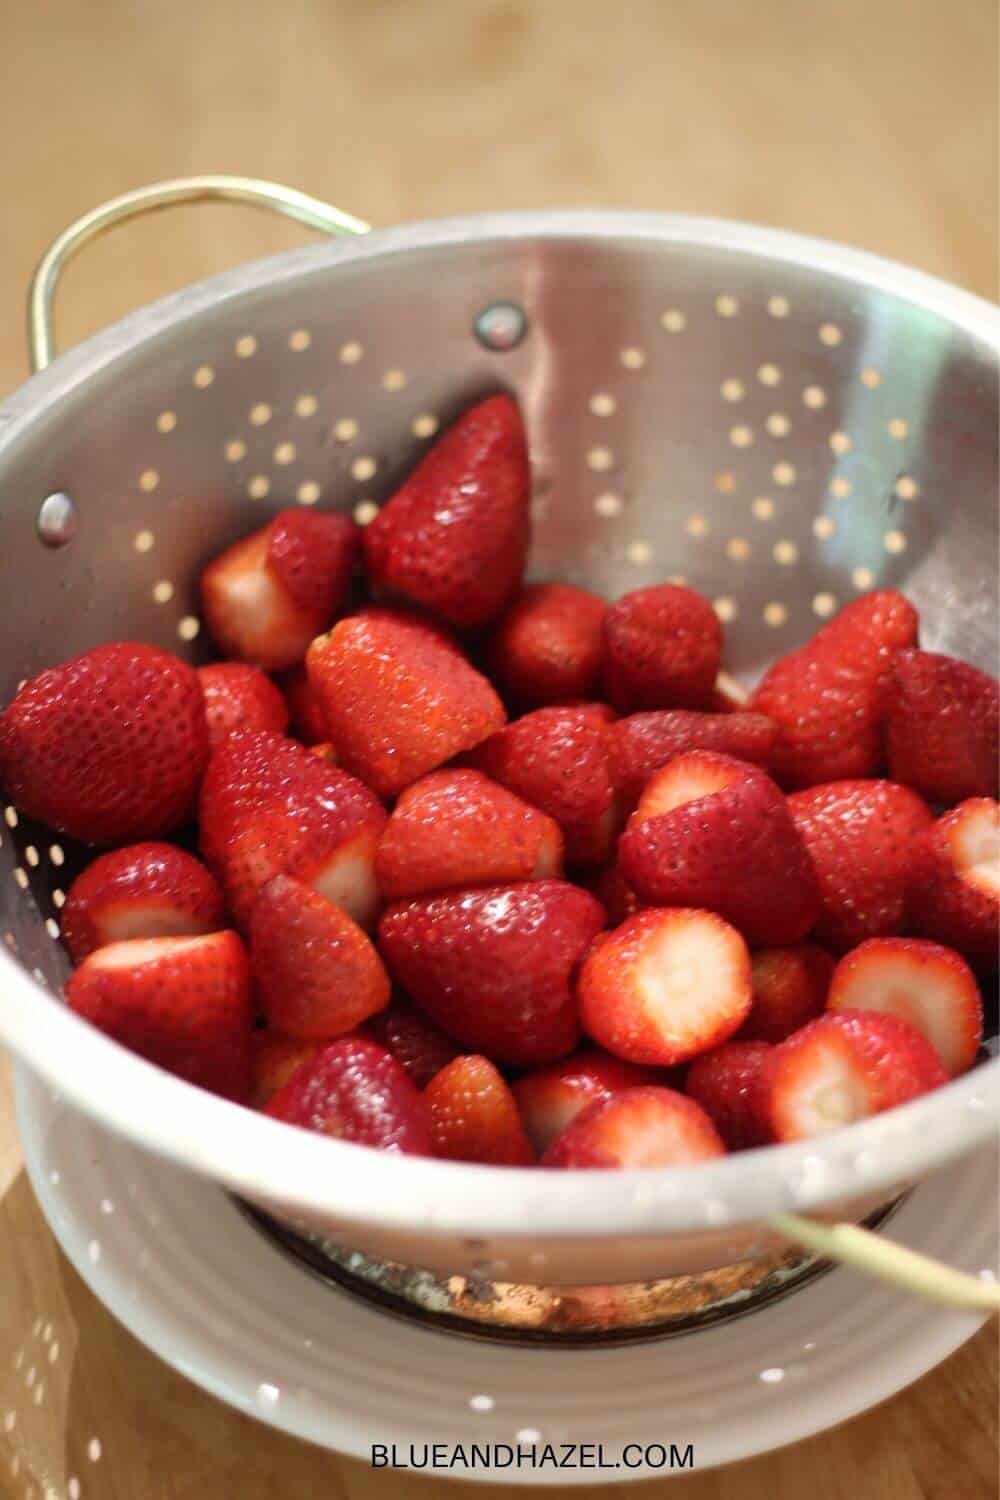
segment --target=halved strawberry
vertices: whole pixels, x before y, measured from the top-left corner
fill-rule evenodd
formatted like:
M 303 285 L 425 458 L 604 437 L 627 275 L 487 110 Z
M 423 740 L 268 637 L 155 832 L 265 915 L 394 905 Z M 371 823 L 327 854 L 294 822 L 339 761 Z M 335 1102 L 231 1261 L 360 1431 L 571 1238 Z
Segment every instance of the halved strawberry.
M 262 1110 L 276 1092 L 288 1081 L 300 1066 L 314 1058 L 324 1046 L 322 1042 L 309 1042 L 290 1037 L 265 1029 L 253 1031 L 251 1042 L 251 1107 Z
M 388 1004 L 390 993 L 389 977 L 369 938 L 345 912 L 298 880 L 279 874 L 262 889 L 253 908 L 249 930 L 250 958 L 256 991 L 269 1026 L 285 1035 L 311 1040 L 331 1039 L 352 1029 Z
M 650 779 L 619 845 L 619 863 L 623 877 L 645 905 L 698 907 L 715 911 L 739 928 L 749 943 L 771 946 L 796 942 L 806 935 L 819 913 L 819 892 L 813 867 L 779 788 L 761 768 L 704 750 L 677 756 Z
M 814 864 L 821 892 L 822 911 L 814 933 L 815 940 L 839 954 L 869 937 L 894 935 L 902 930 L 905 912 L 905 878 L 914 839 L 932 824 L 932 814 L 920 797 L 908 789 L 886 780 L 850 780 L 827 783 L 795 794 L 788 799 L 788 808 Z
M 235 922 L 245 928 L 260 890 L 277 874 L 291 874 L 349 913 L 361 926 L 373 922 L 377 904 L 374 870 L 375 851 L 387 817 L 375 795 L 357 779 L 327 764 L 296 742 L 267 731 L 235 732 L 212 756 L 201 792 L 200 841 L 205 859 L 221 881 Z
M 320 1134 L 396 1153 L 426 1155 L 432 1154 L 429 1114 L 425 1102 L 398 1063 L 385 1050 L 369 1040 L 351 1037 L 330 1043 L 299 1068 L 268 1102 L 265 1113 L 274 1118 Z
M 505 711 L 491 684 L 472 667 L 446 633 L 413 615 L 382 609 L 368 609 L 344 620 L 310 646 L 307 661 L 309 675 L 341 762 L 382 796 L 391 797 L 449 759 L 476 746 L 504 723 Z
M 873 1011 L 900 1017 L 915 1027 L 931 1043 L 948 1073 L 955 1077 L 973 1065 L 983 1036 L 983 1007 L 976 981 L 967 963 L 954 950 L 932 942 L 903 938 L 880 938 L 862 943 L 838 963 L 830 988 L 828 1012 Z
M 147 645 L 121 642 L 98 647 L 41 673 L 23 686 L 0 716 L 0 786 L 23 813 L 91 844 L 106 846 L 157 838 L 174 830 L 190 817 L 208 754 L 208 735 L 202 690 L 195 670 L 169 653 Z
M 516 592 L 522 578 L 530 533 L 530 470 L 523 424 L 517 405 L 509 396 L 498 394 L 468 409 L 436 443 L 364 532 L 364 554 L 369 579 L 376 590 L 417 604 L 457 627 L 479 627 L 496 616 Z
M 977 798 L 960 804 L 915 839 L 911 847 L 906 874 L 906 904 L 909 921 L 920 934 L 958 949 L 976 969 L 993 972 L 1000 961 L 1000 808 L 993 799 Z
M 738 1034 L 739 1041 L 761 1041 L 777 1044 L 823 1013 L 835 964 L 833 957 L 824 950 L 808 943 L 760 950 L 752 955 L 753 1003 L 749 1014 Z
M 777 733 L 777 726 L 763 715 L 738 711 L 703 713 L 689 710 L 678 709 L 633 714 L 617 721 L 609 732 L 613 771 L 616 782 L 630 806 L 634 805 L 650 777 L 678 755 L 697 750 L 717 752 L 767 768 Z
M 481 1055 L 462 1055 L 450 1062 L 428 1083 L 423 1096 L 430 1114 L 432 1143 L 435 1154 L 447 1159 L 497 1165 L 519 1166 L 533 1164 L 536 1156 L 525 1133 L 514 1097 L 505 1081 L 491 1061 Z
M 391 907 L 380 920 L 378 946 L 395 980 L 436 1022 L 469 1049 L 480 1051 L 501 1063 L 526 1065 L 551 1061 L 570 1052 L 578 1039 L 577 1009 L 571 986 L 579 963 L 604 921 L 603 909 L 589 893 L 561 881 L 545 880 L 453 892 L 413 899 Z
M 691 588 L 666 584 L 627 593 L 608 609 L 604 622 L 604 683 L 610 702 L 622 713 L 678 707 L 701 709 L 710 706 L 720 661 L 723 633 L 721 624 L 710 602 Z
M 311 640 L 327 627 L 343 601 L 358 554 L 358 527 L 346 516 L 295 509 L 280 511 L 264 528 L 236 542 L 208 564 L 201 577 L 202 615 L 214 640 L 225 654 L 270 671 L 280 671 L 301 662 Z
M 759 1108 L 760 1079 L 773 1047 L 766 1042 L 737 1040 L 726 1043 L 696 1058 L 687 1070 L 685 1092 L 705 1110 L 728 1149 L 734 1151 L 768 1144 L 770 1135 Z
M 303 661 L 281 677 L 280 684 L 286 700 L 291 723 L 291 732 L 307 746 L 328 742 L 330 733 L 317 693 L 310 683 L 307 669 Z
M 382 837 L 376 857 L 376 876 L 382 898 L 389 902 L 448 888 L 561 876 L 563 838 L 555 821 L 475 770 L 444 770 L 431 773 L 402 792 Z
M 250 1042 L 252 1021 L 246 953 L 236 933 L 223 931 L 195 937 L 165 937 L 116 942 L 95 951 L 74 971 L 65 988 L 69 1007 L 125 1047 L 183 1079 L 238 1102 L 248 1101 L 250 1088 Z
M 258 668 L 241 662 L 218 662 L 197 669 L 204 696 L 210 746 L 214 751 L 232 731 L 239 729 L 264 729 L 283 733 L 288 726 L 288 711 L 283 695 L 271 680 Z
M 642 911 L 596 942 L 584 962 L 577 982 L 581 1022 L 586 1033 L 612 1054 L 632 1062 L 664 1066 L 684 1062 L 730 1038 L 742 1024 L 752 1004 L 750 957 L 744 938 L 712 911 L 672 909 Z
M 542 1166 L 574 1169 L 601 1168 L 661 1167 L 693 1164 L 724 1155 L 726 1148 L 706 1112 L 693 1100 L 669 1088 L 650 1086 L 624 1090 L 587 1106 L 545 1152 Z
M 435 1023 L 402 996 L 397 993 L 387 1008 L 372 1016 L 363 1026 L 362 1033 L 391 1053 L 419 1089 L 423 1089 L 437 1073 L 459 1054 L 461 1047 Z
M 771 765 L 778 780 L 789 788 L 801 788 L 839 779 L 876 775 L 883 760 L 884 718 L 894 662 L 899 650 L 916 645 L 918 620 L 916 611 L 902 595 L 890 589 L 869 593 L 851 602 L 806 645 L 773 663 L 749 700 L 748 707 L 773 719 L 780 727 Z
M 819 1017 L 772 1050 L 762 1072 L 759 1097 L 762 1114 L 775 1141 L 784 1142 L 810 1138 L 853 1123 L 909 1101 L 945 1083 L 948 1076 L 932 1046 L 910 1023 L 896 1016 L 869 1011 L 844 1011 Z
M 991 797 L 997 795 L 1000 766 L 1000 686 L 995 678 L 954 657 L 918 650 L 903 650 L 896 655 L 888 697 L 887 744 L 890 773 L 894 779 L 909 786 L 931 802 L 950 805 L 972 797 Z
M 514 1082 L 512 1089 L 527 1133 L 536 1150 L 542 1154 L 581 1111 L 596 1100 L 603 1099 L 624 1089 L 655 1083 L 657 1075 L 653 1070 L 625 1062 L 595 1047 L 580 1050 L 562 1061 L 527 1073 Z
M 498 623 L 490 641 L 488 651 L 491 673 L 507 700 L 526 709 L 595 698 L 600 693 L 602 668 L 602 628 L 607 606 L 604 600 L 583 589 L 563 583 L 544 583 L 526 587 Z
M 206 934 L 225 927 L 225 910 L 221 889 L 211 873 L 193 856 L 170 844 L 152 842 L 130 846 L 101 856 L 92 862 L 70 886 L 62 915 L 61 934 L 74 962 L 79 963 L 91 952 L 110 943 L 131 939 Z

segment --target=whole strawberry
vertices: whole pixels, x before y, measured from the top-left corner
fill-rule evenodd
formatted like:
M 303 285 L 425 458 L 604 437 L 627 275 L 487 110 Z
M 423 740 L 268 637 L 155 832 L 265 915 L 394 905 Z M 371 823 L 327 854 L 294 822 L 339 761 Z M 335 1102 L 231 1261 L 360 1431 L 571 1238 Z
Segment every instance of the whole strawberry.
M 768 1144 L 769 1134 L 759 1108 L 760 1080 L 772 1047 L 764 1042 L 735 1040 L 724 1044 L 696 1058 L 689 1067 L 685 1082 L 685 1093 L 705 1110 L 729 1150 L 740 1150 Z
M 628 593 L 609 608 L 604 620 L 604 681 L 609 700 L 622 713 L 680 707 L 696 709 L 709 708 L 719 668 L 722 644 L 722 626 L 710 602 L 686 586 L 665 584 Z
M 191 816 L 208 753 L 208 734 L 202 690 L 195 670 L 171 654 L 148 645 L 122 642 L 97 647 L 30 680 L 0 715 L 0 786 L 24 814 L 98 847 L 154 839 L 173 831 Z
M 218 931 L 226 925 L 223 896 L 217 881 L 195 857 L 170 844 L 149 842 L 106 853 L 92 862 L 70 886 L 62 915 L 61 934 L 74 962 L 79 963 L 91 952 L 110 943 L 145 937 L 190 936 Z
M 580 588 L 562 583 L 544 583 L 526 587 L 498 623 L 489 643 L 490 671 L 508 700 L 525 709 L 599 697 L 601 685 L 605 600 Z
M 328 1045 L 296 1069 L 286 1083 L 270 1098 L 265 1112 L 273 1118 L 323 1135 L 396 1153 L 432 1155 L 429 1113 L 424 1101 L 399 1064 L 384 1049 L 363 1038 L 345 1037 Z
M 972 797 L 996 796 L 1000 766 L 1000 688 L 995 678 L 953 657 L 917 650 L 903 650 L 896 656 L 888 697 L 887 740 L 890 775 L 930 801 L 948 806 Z
M 362 1027 L 360 1034 L 377 1043 L 394 1057 L 417 1087 L 422 1090 L 462 1049 L 424 1013 L 400 994 L 396 994 L 387 1008 L 373 1015 Z
M 763 949 L 752 954 L 752 978 L 753 1000 L 749 1015 L 738 1033 L 737 1040 L 777 1044 L 823 1013 L 836 960 L 824 950 L 811 944 L 803 944 Z
M 535 1154 L 527 1137 L 511 1090 L 493 1063 L 480 1055 L 464 1055 L 451 1060 L 429 1083 L 423 1095 L 430 1114 L 432 1140 L 435 1154 L 446 1159 L 512 1166 L 528 1165 L 534 1162 Z
M 218 662 L 197 669 L 204 696 L 210 746 L 214 750 L 236 729 L 262 729 L 285 732 L 289 716 L 284 696 L 266 674 L 256 667 L 241 662 Z

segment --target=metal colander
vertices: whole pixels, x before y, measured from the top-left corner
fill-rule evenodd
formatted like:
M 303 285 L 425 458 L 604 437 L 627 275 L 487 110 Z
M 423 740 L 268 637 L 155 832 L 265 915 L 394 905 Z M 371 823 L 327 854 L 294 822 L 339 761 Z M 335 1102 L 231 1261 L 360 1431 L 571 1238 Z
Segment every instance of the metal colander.
M 665 579 L 685 580 L 709 596 L 727 627 L 726 669 L 744 684 L 857 594 L 881 584 L 903 589 L 921 610 L 923 643 L 992 670 L 996 662 L 997 428 L 1000 317 L 995 309 L 917 273 L 821 242 L 719 222 L 637 214 L 580 212 L 497 216 L 411 226 L 320 244 L 219 276 L 124 319 L 36 376 L 0 410 L 0 564 L 6 620 L 0 657 L 0 702 L 35 671 L 111 638 L 144 639 L 202 659 L 197 583 L 204 561 L 285 505 L 329 506 L 368 522 L 432 439 L 468 402 L 497 387 L 514 391 L 526 416 L 534 475 L 532 577 L 569 579 L 610 596 Z M 24 983 L 57 993 L 69 969 L 59 939 L 60 910 L 80 853 L 4 806 L 0 851 L 0 1033 L 90 1112 L 306 1223 L 347 1230 L 349 1243 L 452 1270 L 491 1254 L 528 1279 L 576 1242 L 566 1279 L 621 1280 L 731 1261 L 761 1238 L 733 1232 L 760 1212 L 879 1198 L 996 1129 L 997 1062 L 915 1106 L 848 1132 L 853 1156 L 837 1141 L 723 1162 L 704 1191 L 606 1184 L 602 1215 L 580 1211 L 579 1185 L 535 1186 L 523 1200 L 524 1226 L 494 1218 L 496 1190 L 473 1188 L 483 1170 L 420 1162 L 419 1187 L 391 1230 L 347 1189 L 252 1176 L 268 1155 L 252 1132 L 280 1130 L 127 1060 L 145 1086 L 145 1114 L 109 1097 L 118 1052 Z M 97 211 L 68 230 L 42 263 L 32 294 L 31 349 L 40 368 L 51 356 L 51 295 L 61 263 L 87 238 L 132 213 L 193 197 L 231 197 L 271 206 L 338 235 L 367 227 L 303 196 L 265 184 L 209 178 L 148 188 Z M 216 1109 L 211 1142 L 176 1126 L 180 1098 L 186 1113 Z M 68 1059 L 96 1046 L 100 1078 L 77 1076 Z M 859 1184 L 856 1141 L 874 1158 Z M 370 1179 L 399 1167 L 381 1160 L 360 1174 Z M 630 1235 L 646 1248 L 623 1256 Z

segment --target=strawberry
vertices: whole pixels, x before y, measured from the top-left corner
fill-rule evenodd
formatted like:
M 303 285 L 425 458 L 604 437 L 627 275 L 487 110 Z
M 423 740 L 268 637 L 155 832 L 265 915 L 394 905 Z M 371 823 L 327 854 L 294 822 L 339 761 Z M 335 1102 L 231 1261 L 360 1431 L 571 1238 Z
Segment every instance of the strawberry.
M 701 910 L 643 910 L 597 941 L 583 963 L 578 983 L 581 1022 L 586 1033 L 607 1051 L 630 1062 L 664 1066 L 683 1062 L 727 1040 L 742 1024 L 751 1006 L 750 956 L 742 936 L 715 913 Z
M 206 566 L 201 577 L 202 615 L 214 640 L 225 654 L 270 671 L 281 671 L 302 661 L 310 641 L 327 627 L 344 600 L 358 554 L 358 529 L 348 517 L 296 509 L 280 511 L 265 527 L 233 544 Z
M 512 1166 L 531 1165 L 535 1160 L 535 1154 L 524 1130 L 513 1094 L 494 1064 L 480 1055 L 462 1055 L 452 1060 L 428 1083 L 423 1096 L 429 1110 L 433 1148 L 437 1156 L 453 1160 Z
M 752 977 L 753 999 L 751 1010 L 738 1035 L 738 1040 L 779 1043 L 824 1011 L 835 960 L 823 949 L 807 944 L 764 949 L 752 954 Z
M 704 713 L 678 709 L 634 714 L 617 721 L 609 732 L 614 779 L 630 806 L 634 805 L 650 777 L 678 755 L 697 750 L 713 751 L 767 768 L 778 728 L 763 715 L 738 711 Z
M 572 864 L 603 864 L 610 858 L 619 825 L 619 813 L 609 754 L 609 729 L 603 705 L 579 705 L 568 707 L 545 707 L 528 714 L 489 737 L 470 758 L 477 768 L 553 818 L 562 830 L 567 860 Z
M 767 1042 L 738 1040 L 726 1043 L 696 1058 L 688 1069 L 685 1085 L 687 1095 L 702 1107 L 715 1126 L 727 1149 L 733 1151 L 764 1145 L 769 1142 L 769 1134 L 759 1108 L 760 1080 L 772 1048 Z
M 341 621 L 331 632 L 313 642 L 307 657 L 308 675 L 330 729 L 330 737 L 345 768 L 359 776 L 381 796 L 390 797 L 461 752 L 469 750 L 504 724 L 505 710 L 489 682 L 477 673 L 446 634 L 415 616 L 382 609 L 370 609 Z
M 810 1138 L 869 1117 L 909 1101 L 947 1082 L 947 1075 L 933 1048 L 912 1025 L 896 1016 L 860 1011 L 844 1011 L 819 1017 L 773 1049 L 762 1071 L 758 1096 L 760 1110 L 773 1139 L 784 1142 Z
M 590 943 L 603 926 L 604 911 L 590 894 L 561 881 L 546 880 L 480 888 L 414 899 L 389 908 L 379 925 L 379 948 L 394 978 L 433 1019 L 467 1048 L 483 1052 L 499 1063 L 525 1065 L 551 1061 L 570 1052 L 578 1038 L 577 1010 L 571 987 L 575 972 Z
M 995 678 L 955 658 L 919 650 L 903 650 L 896 655 L 888 696 L 887 743 L 890 775 L 930 801 L 948 806 L 973 797 L 991 797 L 997 795 L 1000 758 L 1000 686 Z
M 916 645 L 918 619 L 916 611 L 899 592 L 887 590 L 868 593 L 848 605 L 804 646 L 773 663 L 749 700 L 748 707 L 773 719 L 780 726 L 771 766 L 778 780 L 789 788 L 803 788 L 827 781 L 876 775 L 883 760 L 884 718 L 895 659 L 900 650 Z
M 1000 807 L 990 798 L 970 799 L 946 814 L 912 842 L 906 874 L 906 902 L 909 921 L 920 934 L 956 948 L 975 967 L 987 973 L 996 969 L 1000 958 Z
M 308 1042 L 267 1030 L 257 1030 L 251 1036 L 251 1106 L 256 1109 L 263 1109 L 276 1092 L 287 1082 L 298 1068 L 316 1056 L 322 1048 L 323 1042 Z
M 320 742 L 308 746 L 308 752 L 320 759 L 328 765 L 335 766 L 339 764 L 335 748 L 330 742 Z
M 223 895 L 214 877 L 197 859 L 171 844 L 143 843 L 104 854 L 92 862 L 71 885 L 64 906 L 61 925 L 63 939 L 75 964 L 101 946 L 129 939 L 197 935 L 217 931 L 226 925 Z
M 373 922 L 377 899 L 374 875 L 375 850 L 387 818 L 375 795 L 354 777 L 327 764 L 294 741 L 264 730 L 234 733 L 212 756 L 201 792 L 200 837 L 203 856 L 222 883 L 233 919 L 245 929 L 260 890 L 277 874 L 290 874 L 338 905 L 363 926 Z
M 389 902 L 448 888 L 561 876 L 563 840 L 557 823 L 475 770 L 445 770 L 431 773 L 403 791 L 384 831 L 376 857 L 376 876 L 382 898 Z
M 693 1100 L 669 1088 L 652 1086 L 627 1089 L 587 1105 L 545 1152 L 541 1165 L 568 1169 L 658 1167 L 694 1164 L 726 1154 L 724 1144 L 705 1111 Z
M 349 1031 L 388 1004 L 391 987 L 384 966 L 367 936 L 345 912 L 293 877 L 279 874 L 264 887 L 254 905 L 249 928 L 250 959 L 256 990 L 269 1026 L 288 1036 L 309 1040 L 329 1039 Z
M 601 687 L 605 601 L 581 588 L 561 583 L 546 583 L 527 586 L 497 624 L 487 649 L 492 676 L 507 699 L 526 709 L 598 697 Z
M 377 593 L 399 597 L 428 610 L 455 627 L 479 627 L 497 616 L 520 586 L 530 534 L 530 467 L 521 414 L 511 397 L 498 394 L 468 409 L 436 443 L 364 532 L 364 555 L 369 579 Z
M 237 934 L 225 931 L 202 936 L 146 938 L 113 943 L 92 953 L 71 976 L 65 990 L 70 1008 L 123 1046 L 181 1078 L 240 1103 L 249 1101 L 251 1012 L 247 958 Z
M 653 1083 L 657 1076 L 653 1070 L 636 1066 L 592 1047 L 582 1049 L 563 1061 L 526 1073 L 511 1086 L 527 1133 L 536 1150 L 541 1154 L 584 1108 L 596 1100 L 604 1099 L 624 1089 Z
M 374 1015 L 365 1023 L 361 1034 L 376 1042 L 390 1052 L 418 1088 L 423 1089 L 437 1073 L 459 1054 L 459 1046 L 429 1018 L 397 993 L 387 1008 Z
M 641 904 L 635 892 L 624 878 L 617 863 L 606 867 L 595 875 L 593 879 L 583 882 L 604 906 L 607 916 L 607 925 L 614 928 L 641 909 Z
M 949 1075 L 955 1077 L 973 1065 L 982 1040 L 984 1007 L 971 969 L 956 951 L 932 942 L 892 937 L 872 939 L 858 946 L 838 963 L 830 988 L 827 1011 L 834 1014 L 846 1011 L 878 1012 L 902 1018 L 918 1030 L 933 1047 Z
M 214 751 L 232 731 L 239 729 L 264 729 L 283 733 L 288 726 L 288 712 L 284 697 L 276 686 L 259 668 L 240 662 L 219 662 L 197 669 L 204 697 L 210 747 Z
M 430 1155 L 432 1150 L 429 1115 L 425 1102 L 398 1063 L 385 1050 L 367 1039 L 344 1037 L 322 1048 L 313 1058 L 299 1067 L 267 1103 L 266 1113 L 277 1120 L 332 1137 L 396 1153 Z
M 721 654 L 723 628 L 709 600 L 685 586 L 664 584 L 627 593 L 608 609 L 604 622 L 604 681 L 609 700 L 621 713 L 677 707 L 700 709 L 710 706 Z
M 840 954 L 868 937 L 898 934 L 904 921 L 906 871 L 914 838 L 931 825 L 932 815 L 924 802 L 910 790 L 886 780 L 849 780 L 820 785 L 795 794 L 788 799 L 789 810 L 810 854 L 819 880 L 822 910 L 814 935 L 816 941 Z
M 175 656 L 151 646 L 121 642 L 98 647 L 40 674 L 23 686 L 0 716 L 0 786 L 23 813 L 91 844 L 106 846 L 160 837 L 178 827 L 190 816 L 208 753 L 208 735 L 202 691 L 196 672 Z
M 281 685 L 286 701 L 293 734 L 309 747 L 329 741 L 329 732 L 318 696 L 310 683 L 307 669 L 304 662 L 282 675 Z
M 771 946 L 797 942 L 810 930 L 819 912 L 820 898 L 814 871 L 781 792 L 761 768 L 704 750 L 676 757 L 650 780 L 619 844 L 619 862 L 623 877 L 645 905 L 698 907 L 713 910 L 738 927 L 749 943 Z

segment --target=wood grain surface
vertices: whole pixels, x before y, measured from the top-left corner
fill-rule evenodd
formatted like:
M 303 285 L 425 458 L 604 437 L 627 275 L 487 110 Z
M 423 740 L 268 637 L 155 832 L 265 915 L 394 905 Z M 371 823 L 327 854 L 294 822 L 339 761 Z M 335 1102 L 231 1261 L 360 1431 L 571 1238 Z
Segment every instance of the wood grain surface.
M 329 0 L 201 0 L 38 0 L 0 10 L 4 212 L 0 249 L 0 393 L 25 378 L 22 293 L 40 250 L 69 219 L 107 197 L 156 178 L 202 171 L 240 172 L 286 181 L 378 223 L 484 209 L 595 205 L 686 210 L 747 219 L 847 241 L 919 266 L 992 298 L 998 289 L 997 6 L 994 0 L 756 0 Z M 279 1436 L 202 1394 L 140 1347 L 89 1294 L 53 1244 L 19 1163 L 7 1066 L 0 1057 L 0 1493 L 16 1500 L 388 1500 L 461 1500 L 481 1487 L 380 1473 Z M 864 1417 L 806 1443 L 740 1466 L 638 1486 L 636 1496 L 724 1500 L 996 1500 L 997 1337 L 987 1328 L 935 1373 Z M 141 302 L 236 262 L 300 242 L 298 231 L 245 211 L 210 208 L 164 215 L 101 243 L 67 276 L 59 314 L 60 339 L 67 344 Z M 62 1330 L 56 1358 L 49 1319 Z

